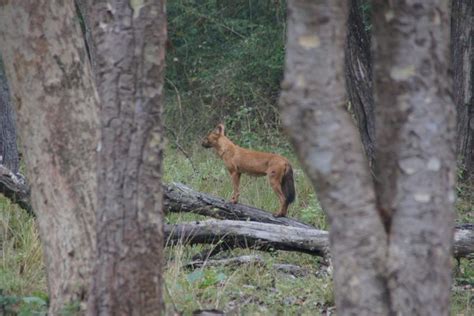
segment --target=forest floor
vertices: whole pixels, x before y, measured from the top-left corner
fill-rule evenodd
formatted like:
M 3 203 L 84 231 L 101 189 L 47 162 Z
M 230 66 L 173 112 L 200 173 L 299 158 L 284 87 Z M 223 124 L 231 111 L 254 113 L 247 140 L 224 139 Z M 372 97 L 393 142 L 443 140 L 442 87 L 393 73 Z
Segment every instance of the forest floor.
M 200 245 L 191 246 L 180 245 L 166 248 L 165 287 L 164 295 L 168 313 L 176 311 L 189 315 L 197 309 L 218 309 L 234 315 L 296 315 L 334 314 L 334 301 L 331 278 L 320 258 L 309 255 L 282 251 L 265 252 L 237 249 L 218 254 L 215 258 L 227 258 L 245 255 L 257 255 L 261 259 L 258 263 L 235 266 L 208 266 L 192 270 L 185 267 L 193 257 L 208 247 Z M 47 304 L 47 289 L 40 242 L 35 220 L 22 210 L 0 197 L 0 314 L 10 310 L 13 315 L 45 315 Z M 231 182 L 223 165 L 210 150 L 195 148 L 188 159 L 181 153 L 172 149 L 167 150 L 164 165 L 164 179 L 165 183 L 182 182 L 195 190 L 226 198 L 231 196 Z M 289 215 L 321 229 L 328 229 L 325 217 L 309 181 L 294 158 L 286 153 L 280 152 L 293 160 L 297 193 L 296 202 L 290 207 Z M 462 259 L 460 267 L 454 272 L 454 283 L 452 289 L 451 315 L 474 315 L 474 260 Z M 247 204 L 273 212 L 278 208 L 277 199 L 264 178 L 254 178 L 242 176 L 240 203 Z M 470 199 L 457 199 L 457 222 L 474 222 L 474 200 Z M 167 224 L 205 219 L 200 215 L 171 213 L 166 216 Z M 303 277 L 275 270 L 273 264 L 291 264 L 301 267 L 305 272 Z M 458 193 L 462 196 L 469 188 L 459 188 Z M 72 309 L 64 315 L 75 315 Z

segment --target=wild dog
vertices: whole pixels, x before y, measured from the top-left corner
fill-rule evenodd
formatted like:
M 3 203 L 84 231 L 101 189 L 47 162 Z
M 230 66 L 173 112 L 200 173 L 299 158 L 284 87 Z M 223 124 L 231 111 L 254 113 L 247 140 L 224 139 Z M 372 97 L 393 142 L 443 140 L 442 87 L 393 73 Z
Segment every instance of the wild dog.
M 278 212 L 273 216 L 278 217 L 286 217 L 288 210 L 288 206 L 295 200 L 295 190 L 292 167 L 287 159 L 277 154 L 255 151 L 243 148 L 235 144 L 228 138 L 224 135 L 224 125 L 220 124 L 204 138 L 201 145 L 206 148 L 214 148 L 218 156 L 223 160 L 225 165 L 231 176 L 233 187 L 233 193 L 230 202 L 237 203 L 240 194 L 239 190 L 240 178 L 242 173 L 248 174 L 254 176 L 267 176 L 270 185 L 279 198 L 280 208 Z

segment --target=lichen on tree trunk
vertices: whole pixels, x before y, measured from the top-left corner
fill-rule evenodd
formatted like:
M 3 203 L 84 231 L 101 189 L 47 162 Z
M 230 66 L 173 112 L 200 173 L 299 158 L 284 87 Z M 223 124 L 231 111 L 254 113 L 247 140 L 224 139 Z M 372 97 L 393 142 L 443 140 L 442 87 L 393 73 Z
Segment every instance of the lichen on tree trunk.
M 315 1 L 293 0 L 288 2 L 289 6 L 286 63 L 281 102 L 282 120 L 304 168 L 311 180 L 330 221 L 330 243 L 334 266 L 335 297 L 338 313 L 356 315 L 376 314 L 429 315 L 444 315 L 449 312 L 450 262 L 452 247 L 454 184 L 454 108 L 450 99 L 450 87 L 447 58 L 449 21 L 446 1 L 374 2 L 374 67 L 376 136 L 375 187 L 368 168 L 357 132 L 344 109 L 343 53 L 347 14 L 346 1 Z
M 391 5 L 387 2 L 375 2 L 373 16 L 375 101 L 376 105 L 376 169 L 378 206 L 391 216 L 389 253 L 387 262 L 392 309 L 404 315 L 447 315 L 449 311 L 449 300 L 451 276 L 450 264 L 452 249 L 455 190 L 455 109 L 451 96 L 451 81 L 448 73 L 449 59 L 449 13 L 447 1 L 420 1 L 402 2 Z
M 282 120 L 299 157 L 318 194 L 321 204 L 327 212 L 331 227 L 330 236 L 331 253 L 335 267 L 334 280 L 338 313 L 359 315 L 370 314 L 388 314 L 387 290 L 384 281 L 384 261 L 386 254 L 387 245 L 380 241 L 386 240 L 386 234 L 375 207 L 375 197 L 372 180 L 357 130 L 345 108 L 346 97 L 344 79 L 344 49 L 346 38 L 347 1 L 315 1 L 293 0 L 288 2 L 289 8 L 285 78 L 282 84 L 281 102 Z

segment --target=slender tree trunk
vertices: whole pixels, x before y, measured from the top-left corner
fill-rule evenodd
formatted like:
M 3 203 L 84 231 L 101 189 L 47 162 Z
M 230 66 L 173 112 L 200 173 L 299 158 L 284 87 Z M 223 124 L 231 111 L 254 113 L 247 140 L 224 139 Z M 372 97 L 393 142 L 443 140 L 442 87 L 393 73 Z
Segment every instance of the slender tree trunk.
M 344 77 L 344 49 L 346 37 L 347 2 L 343 0 L 335 1 L 315 1 L 293 0 L 288 2 L 289 8 L 285 77 L 280 101 L 282 106 L 282 119 L 298 155 L 317 192 L 322 205 L 328 214 L 331 227 L 330 236 L 331 253 L 334 263 L 334 280 L 338 313 L 358 315 L 378 314 L 383 315 L 388 313 L 388 296 L 385 281 L 384 260 L 386 256 L 387 245 L 383 241 L 387 240 L 385 231 L 375 206 L 375 198 L 372 181 L 368 166 L 357 131 L 344 107 L 346 101 Z
M 370 50 L 370 33 L 364 23 L 364 19 L 361 5 L 365 1 L 357 0 L 350 0 L 349 13 L 347 27 L 347 41 L 345 49 L 345 69 L 346 83 L 349 100 L 356 119 L 359 132 L 370 166 L 374 166 L 375 150 L 375 130 L 374 107 L 373 94 L 372 71 L 372 62 Z
M 452 249 L 453 230 L 455 170 L 455 108 L 450 97 L 451 86 L 448 73 L 449 33 L 448 1 L 420 1 L 394 2 L 377 1 L 373 3 L 374 67 L 376 114 L 376 132 L 377 152 L 376 157 L 378 206 L 391 216 L 389 231 L 388 280 L 393 310 L 403 315 L 447 315 L 449 311 L 449 300 L 451 276 L 450 264 Z
M 78 303 L 82 310 L 87 299 L 93 259 L 95 255 L 96 162 L 97 134 L 97 101 L 82 37 L 72 2 L 48 0 L 26 1 L 1 1 L 0 8 L 0 47 L 4 60 L 15 107 L 21 140 L 25 150 L 27 174 L 31 182 L 33 208 L 36 212 L 43 248 L 48 280 L 51 315 L 59 315 L 62 309 Z
M 97 58 L 96 65 L 98 91 L 102 102 L 101 115 L 101 147 L 99 155 L 97 232 L 98 258 L 96 266 L 89 311 L 90 315 L 158 315 L 163 309 L 161 290 L 163 258 L 162 198 L 161 173 L 163 142 L 162 131 L 162 97 L 166 28 L 164 1 L 130 1 L 121 0 L 107 1 L 89 1 L 89 16 Z
M 470 184 L 474 184 L 474 101 L 473 97 L 474 85 L 474 2 L 471 0 L 452 0 L 451 13 L 451 65 L 454 79 L 453 86 L 453 96 L 457 109 L 457 153 L 459 161 L 459 167 L 463 172 L 463 180 Z
M 14 113 L 11 102 L 8 84 L 2 59 L 0 55 L 0 163 L 14 173 L 19 172 L 19 158 L 18 154 Z

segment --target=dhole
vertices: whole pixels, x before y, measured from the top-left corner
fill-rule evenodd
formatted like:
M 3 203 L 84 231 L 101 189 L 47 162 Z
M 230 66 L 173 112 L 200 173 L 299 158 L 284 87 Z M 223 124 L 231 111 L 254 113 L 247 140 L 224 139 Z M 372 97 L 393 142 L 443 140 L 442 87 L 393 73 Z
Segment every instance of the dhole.
M 231 200 L 232 203 L 237 203 L 240 194 L 239 187 L 241 174 L 244 173 L 254 176 L 262 176 L 266 175 L 273 190 L 278 196 L 280 204 L 280 210 L 273 216 L 278 217 L 286 217 L 289 204 L 293 202 L 295 198 L 295 191 L 292 167 L 287 159 L 277 154 L 254 151 L 243 148 L 236 145 L 224 135 L 224 124 L 219 124 L 216 128 L 205 137 L 202 142 L 202 146 L 206 148 L 214 148 L 220 158 L 223 159 L 225 165 L 229 172 L 232 179 L 233 189 L 233 194 Z

